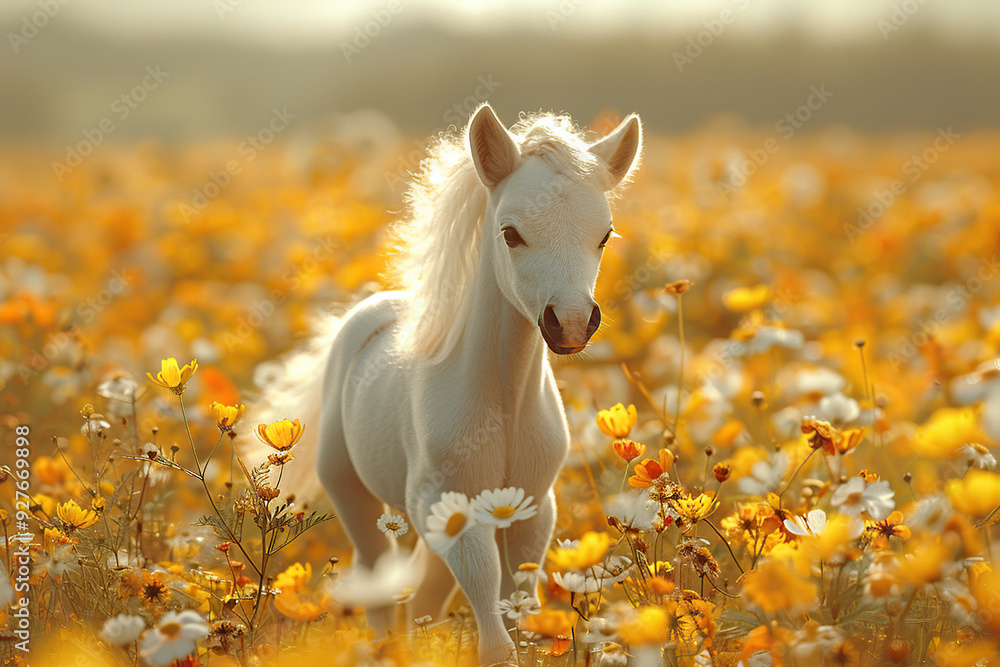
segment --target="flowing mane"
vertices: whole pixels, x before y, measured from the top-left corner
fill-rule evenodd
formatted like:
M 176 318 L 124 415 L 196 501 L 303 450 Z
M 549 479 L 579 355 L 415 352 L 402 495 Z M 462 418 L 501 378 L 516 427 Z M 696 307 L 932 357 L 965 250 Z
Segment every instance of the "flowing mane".
M 450 352 L 464 328 L 468 297 L 477 266 L 488 191 L 478 177 L 469 149 L 468 132 L 466 128 L 441 133 L 432 143 L 405 197 L 408 212 L 393 230 L 399 251 L 392 263 L 391 274 L 402 289 L 412 292 L 412 299 L 402 322 L 401 344 L 420 357 L 436 363 Z M 583 132 L 576 128 L 568 116 L 541 113 L 524 115 L 510 131 L 522 157 L 538 156 L 558 171 L 575 180 L 597 178 L 602 182 L 608 178 L 608 167 L 591 153 Z

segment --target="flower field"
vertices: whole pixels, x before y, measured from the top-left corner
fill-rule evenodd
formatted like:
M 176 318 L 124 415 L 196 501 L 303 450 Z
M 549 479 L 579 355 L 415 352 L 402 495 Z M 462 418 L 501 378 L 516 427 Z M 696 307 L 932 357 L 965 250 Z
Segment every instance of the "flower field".
M 869 136 L 838 127 L 781 140 L 719 118 L 684 136 L 648 136 L 639 177 L 614 207 L 618 237 L 607 245 L 596 292 L 604 323 L 585 353 L 553 360 L 571 429 L 572 449 L 557 483 L 558 520 L 550 551 L 543 563 L 508 563 L 520 588 L 497 606 L 517 644 L 520 665 L 939 665 L 977 667 L 1000 664 L 1000 578 L 993 568 L 1000 490 L 995 456 L 1000 424 L 1000 133 L 950 131 Z M 475 623 L 460 593 L 447 619 L 413 618 L 407 603 L 415 580 L 407 558 L 394 554 L 370 573 L 351 571 L 349 542 L 327 502 L 307 502 L 282 486 L 281 475 L 308 423 L 302 414 L 269 424 L 248 423 L 242 408 L 276 359 L 307 335 L 313 314 L 391 286 L 383 276 L 394 251 L 386 231 L 402 208 L 405 172 L 417 168 L 413 141 L 324 139 L 291 130 L 231 170 L 238 142 L 106 144 L 73 168 L 52 172 L 51 150 L 9 145 L 0 155 L 0 502 L 4 541 L 0 554 L 0 661 L 6 665 L 476 665 Z M 444 549 L 469 520 L 495 522 L 500 530 L 533 514 L 532 499 L 509 489 L 443 498 L 428 527 Z M 400 631 L 376 641 L 358 607 L 378 595 L 395 602 Z M 408 552 L 417 538 L 401 508 L 390 508 L 378 524 Z M 246 437 L 265 441 L 270 456 L 251 461 L 233 446 Z

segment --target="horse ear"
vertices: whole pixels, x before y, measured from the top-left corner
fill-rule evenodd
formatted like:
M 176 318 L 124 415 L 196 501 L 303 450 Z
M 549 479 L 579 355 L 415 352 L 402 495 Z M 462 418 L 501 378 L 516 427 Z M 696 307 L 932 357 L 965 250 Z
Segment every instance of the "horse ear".
M 507 177 L 515 168 L 519 152 L 513 139 L 497 118 L 489 104 L 484 104 L 477 111 L 470 122 L 468 132 L 470 150 L 478 174 L 482 182 L 491 190 Z
M 608 166 L 611 179 L 611 183 L 606 189 L 611 190 L 627 179 L 638 165 L 642 146 L 642 131 L 640 119 L 637 115 L 631 114 L 612 132 L 590 146 L 590 151 L 605 162 Z

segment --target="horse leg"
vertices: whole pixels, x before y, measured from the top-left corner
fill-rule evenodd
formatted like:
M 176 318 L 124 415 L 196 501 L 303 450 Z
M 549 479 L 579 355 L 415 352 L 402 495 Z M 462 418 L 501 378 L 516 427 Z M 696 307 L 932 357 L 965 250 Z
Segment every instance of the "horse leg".
M 501 560 L 492 526 L 476 525 L 469 529 L 461 538 L 444 556 L 444 561 L 459 584 L 473 611 L 479 634 L 479 659 L 482 666 L 509 662 L 514 654 L 515 647 L 504 625 L 504 620 L 495 611 L 499 598 L 501 578 Z M 418 533 L 423 534 L 431 505 L 440 497 L 439 484 L 431 482 L 420 492 L 415 486 L 409 490 L 407 505 L 409 514 Z M 414 476 L 414 479 L 436 479 L 432 472 L 429 476 Z
M 457 584 L 456 580 L 447 563 L 439 556 L 428 548 L 424 542 L 420 539 L 415 550 L 415 557 L 422 558 L 424 565 L 424 577 L 416 591 L 412 607 L 414 619 L 426 616 L 431 616 L 433 620 L 439 620 L 445 616 L 447 612 L 445 606 L 450 598 Z
M 320 481 L 333 503 L 340 521 L 354 546 L 352 565 L 361 565 L 371 570 L 380 555 L 393 547 L 392 541 L 377 528 L 377 520 L 383 512 L 383 504 L 361 481 L 350 459 L 338 415 L 324 414 L 321 419 L 320 438 L 318 443 L 317 470 Z M 366 609 L 369 623 L 378 638 L 384 637 L 393 626 L 394 607 Z
M 535 563 L 542 566 L 552 536 L 556 518 L 556 505 L 554 492 L 550 491 L 538 501 L 538 513 L 532 518 L 514 523 L 508 528 L 507 545 L 511 567 L 516 572 L 521 563 Z M 514 582 L 504 569 L 501 591 L 501 597 L 509 597 L 515 590 Z M 537 592 L 533 589 L 527 593 L 533 595 Z M 498 548 L 504 548 L 501 541 Z

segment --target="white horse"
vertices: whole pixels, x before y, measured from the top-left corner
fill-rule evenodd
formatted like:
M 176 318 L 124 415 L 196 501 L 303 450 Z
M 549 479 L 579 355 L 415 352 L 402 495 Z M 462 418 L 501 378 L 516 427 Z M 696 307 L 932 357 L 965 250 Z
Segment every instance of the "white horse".
M 430 507 L 447 491 L 460 491 L 472 498 L 485 489 L 519 486 L 538 501 L 538 514 L 507 529 L 512 564 L 543 561 L 557 516 L 552 486 L 570 447 L 566 419 L 545 348 L 561 356 L 582 351 L 600 324 L 600 310 L 592 297 L 603 249 L 613 232 L 609 198 L 627 182 L 638 164 L 643 139 L 638 116 L 630 116 L 605 138 L 588 144 L 565 116 L 541 115 L 526 117 L 508 132 L 487 104 L 477 109 L 464 133 L 439 137 L 408 193 L 409 216 L 397 229 L 403 248 L 394 268 L 406 290 L 371 295 L 330 326 L 311 350 L 292 360 L 266 397 L 272 419 L 320 413 L 314 468 L 355 548 L 354 562 L 370 568 L 393 544 L 375 525 L 385 506 L 405 510 L 418 534 L 424 532 Z M 456 579 L 473 609 L 479 630 L 479 658 L 485 665 L 508 659 L 515 648 L 494 606 L 516 588 L 503 567 L 495 528 L 480 524 L 469 530 L 443 560 L 428 552 L 427 572 L 417 594 L 415 615 L 439 613 Z M 299 442 L 296 458 L 309 457 L 310 442 Z M 304 480 L 282 490 L 308 494 Z M 326 358 L 321 392 L 317 379 Z

